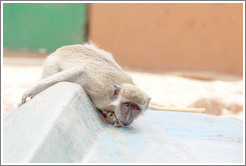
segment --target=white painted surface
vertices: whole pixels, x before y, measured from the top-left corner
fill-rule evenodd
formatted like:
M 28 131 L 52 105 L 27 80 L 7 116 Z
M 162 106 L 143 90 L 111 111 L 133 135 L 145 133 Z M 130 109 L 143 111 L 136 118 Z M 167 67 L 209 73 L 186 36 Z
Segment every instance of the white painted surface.
M 239 163 L 243 162 L 243 125 L 241 121 L 204 114 L 156 111 L 148 111 L 133 123 L 130 127 L 124 128 L 116 128 L 105 124 L 102 120 L 97 112 L 93 109 L 89 100 L 83 90 L 79 85 L 70 83 L 59 83 L 36 96 L 27 103 L 4 118 L 3 133 L 3 163 L 28 163 L 32 162 L 36 163 L 40 162 L 57 163 L 131 163 L 232 163 Z

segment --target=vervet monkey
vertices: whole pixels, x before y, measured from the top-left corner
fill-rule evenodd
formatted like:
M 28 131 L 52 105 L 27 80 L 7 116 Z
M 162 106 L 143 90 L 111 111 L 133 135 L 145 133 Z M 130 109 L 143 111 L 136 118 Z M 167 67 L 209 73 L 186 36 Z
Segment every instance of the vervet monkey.
M 44 66 L 41 78 L 35 85 L 27 90 L 22 97 L 21 104 L 25 103 L 27 98 L 32 98 L 49 87 L 59 82 L 73 82 L 82 86 L 94 105 L 101 113 L 106 121 L 118 127 L 122 126 L 122 127 L 130 125 L 137 117 L 147 110 L 151 99 L 146 93 L 137 87 L 135 85 L 132 79 L 116 62 L 111 54 L 99 48 L 92 43 L 86 43 L 75 45 L 65 46 L 58 49 L 55 52 L 48 56 L 44 63 Z

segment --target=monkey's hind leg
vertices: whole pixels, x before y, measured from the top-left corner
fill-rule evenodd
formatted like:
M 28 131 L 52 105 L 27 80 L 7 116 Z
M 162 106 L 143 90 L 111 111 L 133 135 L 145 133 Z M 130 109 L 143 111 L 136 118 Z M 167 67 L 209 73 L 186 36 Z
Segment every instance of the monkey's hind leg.
M 27 98 L 29 97 L 32 98 L 39 93 L 43 91 L 49 87 L 59 82 L 72 82 L 77 83 L 81 85 L 82 83 L 82 78 L 83 72 L 85 68 L 84 66 L 78 66 L 80 67 L 76 67 L 60 72 L 55 74 L 49 77 L 39 80 L 35 85 L 28 89 L 27 90 L 22 97 L 21 104 L 18 105 L 21 105 L 25 103 Z

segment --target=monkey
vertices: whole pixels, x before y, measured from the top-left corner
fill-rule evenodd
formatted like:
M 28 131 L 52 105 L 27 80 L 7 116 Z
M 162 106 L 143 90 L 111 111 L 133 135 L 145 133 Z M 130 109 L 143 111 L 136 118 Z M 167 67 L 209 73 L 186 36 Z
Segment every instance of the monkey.
M 92 42 L 87 43 L 70 45 L 61 47 L 57 49 L 47 57 L 44 63 L 41 78 L 31 87 L 26 90 L 22 97 L 20 105 L 24 104 L 28 98 L 32 99 L 36 95 L 53 85 L 60 82 L 71 82 L 76 83 L 82 86 L 88 96 L 91 100 L 95 108 L 99 111 L 106 122 L 116 127 L 128 127 L 130 124 L 147 110 L 151 99 L 145 92 L 136 86 L 132 79 L 115 60 L 113 56 L 110 52 L 101 49 Z

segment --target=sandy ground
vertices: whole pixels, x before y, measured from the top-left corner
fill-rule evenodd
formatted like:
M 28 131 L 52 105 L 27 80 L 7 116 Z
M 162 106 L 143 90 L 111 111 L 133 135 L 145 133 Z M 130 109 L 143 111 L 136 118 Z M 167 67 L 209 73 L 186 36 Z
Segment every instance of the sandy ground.
M 177 108 L 203 107 L 207 109 L 205 113 L 222 116 L 227 116 L 241 120 L 243 119 L 243 108 L 244 102 L 243 91 L 244 87 L 242 78 L 241 76 L 225 74 L 213 72 L 204 72 L 170 71 L 163 73 L 150 73 L 130 70 L 128 68 L 127 71 L 133 78 L 136 84 L 148 94 L 152 97 L 151 103 L 156 105 Z M 40 78 L 42 71 L 42 65 L 47 55 L 48 54 L 40 53 L 8 51 L 4 51 L 2 74 L 2 86 L 3 112 L 4 114 L 14 109 L 16 109 L 21 97 L 25 90 L 36 82 Z

